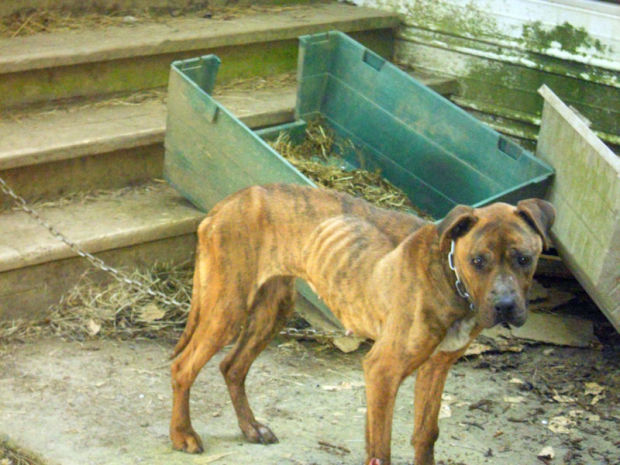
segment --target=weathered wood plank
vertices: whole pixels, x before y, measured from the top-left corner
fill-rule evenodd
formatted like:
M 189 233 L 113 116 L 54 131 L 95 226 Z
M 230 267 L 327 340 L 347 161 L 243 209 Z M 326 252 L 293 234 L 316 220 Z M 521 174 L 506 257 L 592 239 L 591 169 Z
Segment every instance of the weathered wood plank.
M 557 97 L 549 87 L 543 86 L 539 91 L 545 101 L 537 151 L 537 155 L 555 168 L 556 172 L 549 197 L 556 207 L 558 214 L 553 230 L 554 240 L 561 256 L 593 299 L 620 332 L 620 159 L 590 130 L 586 124 Z

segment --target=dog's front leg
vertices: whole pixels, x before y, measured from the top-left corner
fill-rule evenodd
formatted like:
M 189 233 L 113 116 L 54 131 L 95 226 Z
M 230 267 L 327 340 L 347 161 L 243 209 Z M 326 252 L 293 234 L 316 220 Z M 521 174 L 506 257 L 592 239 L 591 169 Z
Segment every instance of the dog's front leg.
M 454 352 L 439 352 L 432 356 L 419 367 L 416 375 L 414 409 L 414 431 L 411 442 L 415 450 L 415 465 L 435 465 L 434 454 L 434 444 L 439 435 L 438 418 L 441 402 L 441 398 L 448 372 L 457 359 L 465 352 L 466 347 Z
M 417 346 L 425 348 L 414 353 L 409 353 L 403 345 L 393 341 L 377 341 L 363 362 L 367 401 L 366 436 L 366 465 L 389 465 L 391 454 L 391 434 L 394 404 L 398 389 L 403 380 L 428 358 L 435 345 L 423 344 Z

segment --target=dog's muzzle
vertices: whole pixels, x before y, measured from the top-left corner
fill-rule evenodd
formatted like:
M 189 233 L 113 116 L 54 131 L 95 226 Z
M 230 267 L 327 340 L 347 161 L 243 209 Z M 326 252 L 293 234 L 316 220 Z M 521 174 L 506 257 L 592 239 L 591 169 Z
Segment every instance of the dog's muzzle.
M 493 306 L 495 313 L 496 323 L 507 324 L 518 327 L 522 326 L 526 322 L 527 311 L 519 305 L 515 296 L 511 294 L 498 296 L 494 301 Z

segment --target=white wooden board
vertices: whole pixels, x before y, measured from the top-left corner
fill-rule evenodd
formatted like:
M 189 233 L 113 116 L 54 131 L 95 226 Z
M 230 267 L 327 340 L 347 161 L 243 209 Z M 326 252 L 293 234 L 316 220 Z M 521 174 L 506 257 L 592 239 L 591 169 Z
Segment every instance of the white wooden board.
M 607 147 L 572 110 L 567 107 L 548 86 L 542 86 L 539 91 L 545 101 L 536 155 L 554 167 L 556 173 L 548 198 L 557 208 L 557 220 L 552 230 L 554 241 L 563 259 L 593 299 L 620 332 L 620 158 Z

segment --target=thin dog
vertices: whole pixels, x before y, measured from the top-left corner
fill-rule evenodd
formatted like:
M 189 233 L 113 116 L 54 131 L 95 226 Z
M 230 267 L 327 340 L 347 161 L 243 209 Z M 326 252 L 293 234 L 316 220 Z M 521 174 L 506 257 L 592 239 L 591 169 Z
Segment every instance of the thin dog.
M 202 366 L 225 345 L 237 340 L 220 365 L 243 434 L 249 441 L 266 444 L 278 441 L 271 429 L 255 420 L 245 392 L 245 379 L 251 364 L 282 327 L 294 308 L 295 278 L 305 279 L 349 331 L 375 342 L 363 362 L 367 403 L 366 434 L 366 465 L 386 465 L 390 464 L 391 428 L 395 398 L 401 382 L 416 370 L 413 443 L 416 465 L 434 465 L 434 445 L 439 433 L 437 418 L 447 372 L 481 330 L 499 323 L 521 326 L 527 318 L 527 295 L 540 253 L 549 243 L 549 232 L 556 214 L 550 203 L 537 199 L 522 200 L 515 206 L 499 202 L 479 209 L 458 205 L 437 225 L 412 215 L 381 209 L 345 194 L 309 187 L 279 184 L 246 188 L 218 203 L 199 226 L 191 308 L 185 330 L 175 348 L 172 369 L 173 403 L 170 433 L 174 448 L 192 453 L 202 452 L 203 446 L 190 421 L 189 390 Z

